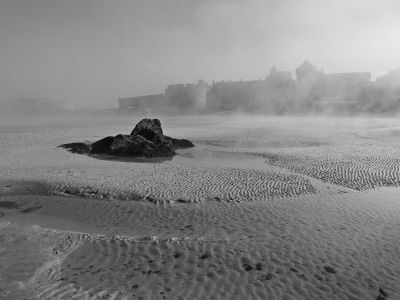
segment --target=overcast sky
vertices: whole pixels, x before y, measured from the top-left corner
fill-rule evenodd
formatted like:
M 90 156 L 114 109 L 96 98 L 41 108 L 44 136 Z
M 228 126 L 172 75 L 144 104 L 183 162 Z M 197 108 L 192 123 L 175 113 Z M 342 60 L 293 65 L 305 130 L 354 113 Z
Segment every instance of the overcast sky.
M 0 99 L 8 99 L 22 97 L 47 97 L 51 99 L 69 101 L 77 105 L 115 106 L 117 97 L 131 96 L 154 93 L 161 93 L 168 83 L 194 82 L 200 79 L 210 81 L 264 78 L 274 64 L 280 69 L 293 71 L 306 58 L 327 73 L 354 71 L 371 71 L 374 77 L 400 66 L 400 1 L 394 0 L 177 0 L 0 0 Z

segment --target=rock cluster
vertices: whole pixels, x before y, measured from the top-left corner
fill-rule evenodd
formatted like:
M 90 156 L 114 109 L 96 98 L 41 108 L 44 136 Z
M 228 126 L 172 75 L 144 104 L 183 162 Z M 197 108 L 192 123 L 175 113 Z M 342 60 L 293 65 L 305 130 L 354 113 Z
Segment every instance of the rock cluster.
M 132 157 L 167 157 L 175 155 L 175 150 L 179 148 L 189 148 L 195 145 L 188 140 L 172 138 L 164 135 L 162 129 L 160 120 L 156 119 L 142 119 L 135 127 L 131 133 L 132 134 L 119 134 L 115 136 L 109 136 L 90 144 L 88 143 L 74 143 L 64 144 L 60 146 L 74 153 L 85 154 L 101 154 L 117 156 Z

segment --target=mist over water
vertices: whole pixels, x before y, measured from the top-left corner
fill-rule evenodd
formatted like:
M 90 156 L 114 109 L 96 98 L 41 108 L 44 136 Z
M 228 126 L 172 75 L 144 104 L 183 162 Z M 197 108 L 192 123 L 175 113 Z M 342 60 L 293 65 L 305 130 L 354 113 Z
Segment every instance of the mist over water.
M 395 0 L 374 1 L 314 1 L 310 0 L 292 1 L 185 1 L 180 0 L 164 1 L 94 1 L 6 0 L 0 2 L 0 37 L 2 42 L 0 80 L 0 99 L 2 103 L 25 98 L 36 98 L 64 102 L 68 106 L 79 108 L 117 108 L 117 97 L 129 97 L 162 93 L 168 84 L 183 83 L 194 83 L 201 78 L 210 84 L 214 81 L 245 81 L 264 79 L 274 65 L 280 70 L 290 71 L 295 79 L 295 69 L 307 58 L 326 74 L 346 72 L 371 72 L 374 79 L 399 66 L 400 45 L 397 38 L 400 19 L 399 5 Z M 376 92 L 371 98 L 378 98 L 382 95 Z M 274 96 L 280 102 L 279 94 Z

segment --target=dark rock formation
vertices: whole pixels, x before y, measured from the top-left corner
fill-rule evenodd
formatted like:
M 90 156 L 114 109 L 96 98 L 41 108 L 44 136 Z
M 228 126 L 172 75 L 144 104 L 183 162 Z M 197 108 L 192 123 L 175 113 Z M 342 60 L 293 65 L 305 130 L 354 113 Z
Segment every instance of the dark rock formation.
M 74 153 L 85 154 L 101 154 L 117 156 L 132 157 L 144 156 L 145 157 L 167 157 L 175 155 L 174 149 L 194 147 L 194 144 L 187 140 L 183 139 L 176 139 L 166 136 L 164 136 L 160 120 L 156 119 L 142 119 L 134 128 L 130 135 L 119 134 L 114 137 L 110 136 L 104 138 L 91 144 L 83 143 L 72 143 L 59 146 L 65 148 Z
M 161 127 L 161 123 L 159 119 L 142 119 L 135 127 L 131 133 L 130 135 L 133 136 L 140 135 L 148 140 L 154 142 L 152 143 L 156 143 L 160 141 L 164 138 L 163 132 Z
M 73 153 L 84 154 L 90 154 L 92 150 L 91 145 L 87 143 L 77 142 L 78 143 L 74 143 L 64 144 L 59 147 L 61 147 L 67 149 L 71 152 Z
M 110 148 L 113 142 L 114 138 L 115 137 L 109 136 L 108 136 L 91 144 L 91 152 L 94 154 L 106 154 Z
M 193 143 L 186 139 L 177 139 L 166 136 L 164 136 L 172 142 L 172 145 L 174 149 L 186 148 L 190 148 L 196 146 Z

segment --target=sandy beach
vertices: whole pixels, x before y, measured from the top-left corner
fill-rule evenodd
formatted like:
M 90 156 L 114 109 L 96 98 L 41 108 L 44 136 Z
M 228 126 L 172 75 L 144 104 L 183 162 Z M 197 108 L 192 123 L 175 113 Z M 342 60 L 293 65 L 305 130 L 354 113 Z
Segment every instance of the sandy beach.
M 195 148 L 179 150 L 175 157 L 168 159 L 136 159 L 120 161 L 110 157 L 92 157 L 71 153 L 57 146 L 65 143 L 97 140 L 108 135 L 130 132 L 141 117 L 115 116 L 83 118 L 0 121 L 0 299 L 311 299 L 400 299 L 400 150 L 399 146 L 400 120 L 387 118 L 341 118 L 222 115 L 160 118 L 166 135 L 193 140 Z

